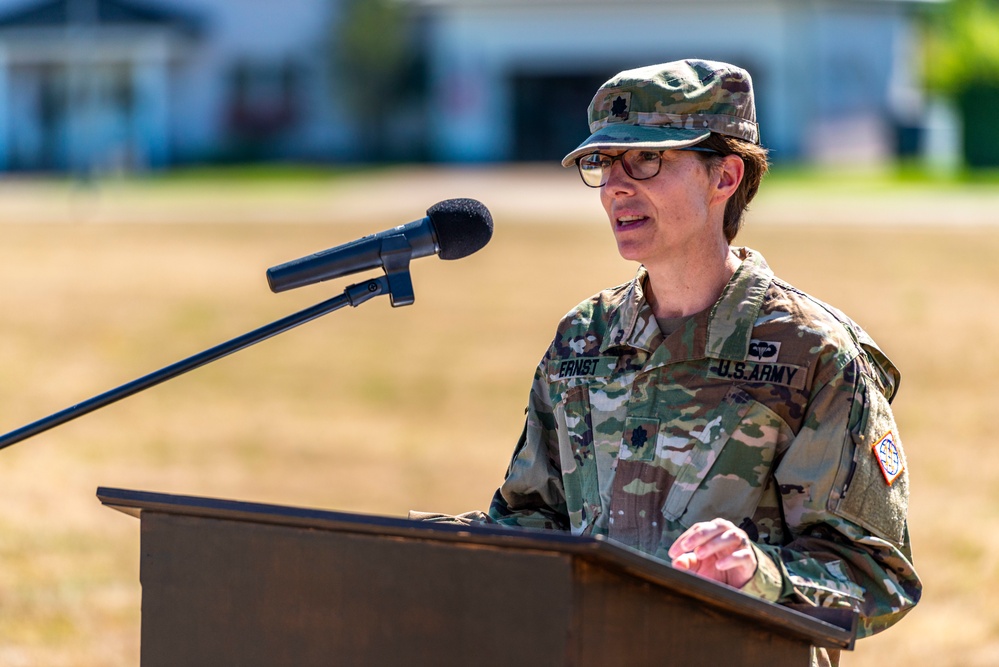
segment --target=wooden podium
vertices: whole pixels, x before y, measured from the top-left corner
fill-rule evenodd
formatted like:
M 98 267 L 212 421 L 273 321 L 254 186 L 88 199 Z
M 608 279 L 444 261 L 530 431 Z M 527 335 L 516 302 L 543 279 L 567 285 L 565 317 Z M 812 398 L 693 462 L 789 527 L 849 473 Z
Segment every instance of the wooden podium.
M 353 665 L 480 665 L 527 666 L 684 665 L 792 666 L 808 667 L 811 645 L 852 650 L 856 626 L 855 615 L 834 624 L 673 569 L 638 552 L 601 538 L 483 526 L 467 527 L 327 511 L 106 488 L 96 493 L 103 504 L 140 518 L 142 606 L 141 661 L 143 667 L 190 665 L 265 666 Z

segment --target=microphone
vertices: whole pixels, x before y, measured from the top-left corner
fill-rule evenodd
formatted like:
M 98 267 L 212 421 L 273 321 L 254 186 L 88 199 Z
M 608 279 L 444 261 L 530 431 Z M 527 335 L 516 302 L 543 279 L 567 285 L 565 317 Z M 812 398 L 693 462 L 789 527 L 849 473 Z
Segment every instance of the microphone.
M 406 224 L 270 268 L 266 272 L 268 283 L 272 292 L 280 292 L 384 266 L 383 254 L 383 242 L 390 239 L 393 243 L 401 238 L 411 249 L 410 257 L 414 258 L 437 254 L 444 260 L 459 259 L 478 251 L 490 241 L 493 228 L 491 215 L 486 207 L 477 200 L 465 198 L 444 200 L 431 207 L 423 219 Z

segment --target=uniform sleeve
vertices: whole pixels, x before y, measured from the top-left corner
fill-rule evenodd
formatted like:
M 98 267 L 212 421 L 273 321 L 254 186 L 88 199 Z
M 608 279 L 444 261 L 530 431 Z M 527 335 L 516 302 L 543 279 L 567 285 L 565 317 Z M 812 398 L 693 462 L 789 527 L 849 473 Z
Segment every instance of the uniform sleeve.
M 775 475 L 790 541 L 782 546 L 759 545 L 759 550 L 772 560 L 762 563 L 759 577 L 774 582 L 774 573 L 779 573 L 780 589 L 778 599 L 783 602 L 806 602 L 812 605 L 855 609 L 860 615 L 858 637 L 874 634 L 898 621 L 919 601 L 922 585 L 913 567 L 906 518 L 908 498 L 908 473 L 897 430 L 889 404 L 866 362 L 859 358 L 852 361 L 813 396 L 802 427 L 777 464 Z M 754 583 L 767 589 L 767 581 Z
M 503 484 L 494 495 L 488 514 L 490 520 L 499 524 L 531 528 L 568 530 L 569 526 L 559 458 L 555 421 L 544 371 L 546 363 L 542 362 L 535 375 L 528 406 L 524 430 L 517 445 Z

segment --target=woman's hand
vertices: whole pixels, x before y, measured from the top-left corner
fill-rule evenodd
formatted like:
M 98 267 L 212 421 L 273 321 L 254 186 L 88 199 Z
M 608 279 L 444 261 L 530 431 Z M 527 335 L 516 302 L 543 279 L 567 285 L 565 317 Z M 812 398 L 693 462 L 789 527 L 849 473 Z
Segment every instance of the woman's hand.
M 685 531 L 673 544 L 668 551 L 674 567 L 720 582 L 735 588 L 742 588 L 754 575 L 758 566 L 757 556 L 746 533 L 729 521 L 722 519 L 696 523 Z

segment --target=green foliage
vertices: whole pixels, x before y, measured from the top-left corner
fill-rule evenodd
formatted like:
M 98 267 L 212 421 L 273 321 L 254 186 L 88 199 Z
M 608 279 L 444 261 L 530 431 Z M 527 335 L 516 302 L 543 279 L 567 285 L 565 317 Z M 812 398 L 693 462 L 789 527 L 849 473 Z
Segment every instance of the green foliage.
M 930 89 L 947 94 L 958 94 L 973 84 L 990 83 L 999 85 L 999 0 L 952 0 L 935 7 L 926 14 L 925 46 L 926 82 Z
M 414 20 L 409 5 L 398 0 L 343 0 L 340 17 L 333 23 L 330 43 L 334 90 L 337 101 L 349 117 L 349 123 L 359 135 L 364 148 L 364 157 L 379 160 L 397 159 L 402 142 L 392 140 L 393 128 L 405 123 L 405 115 L 418 106 L 426 77 L 419 51 L 415 46 L 419 26 Z M 415 150 L 411 144 L 406 149 Z
M 404 6 L 393 0 L 351 0 L 343 4 L 343 13 L 334 38 L 335 58 L 342 69 L 342 73 L 359 89 L 381 93 L 395 84 L 407 58 L 407 27 Z

